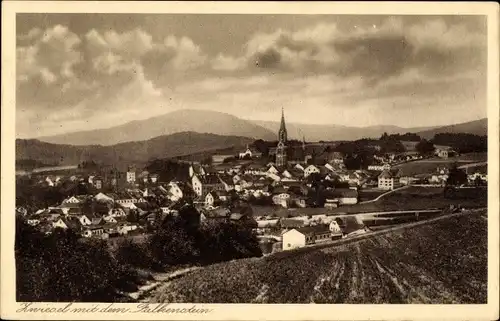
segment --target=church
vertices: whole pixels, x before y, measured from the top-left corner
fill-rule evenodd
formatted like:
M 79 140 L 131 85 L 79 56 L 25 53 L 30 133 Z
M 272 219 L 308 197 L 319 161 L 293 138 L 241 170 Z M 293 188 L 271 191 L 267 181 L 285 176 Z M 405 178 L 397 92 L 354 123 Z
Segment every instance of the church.
M 332 152 L 331 148 L 328 144 L 316 143 L 312 143 L 306 144 L 304 136 L 301 144 L 297 141 L 292 142 L 288 141 L 288 136 L 285 119 L 284 110 L 282 107 L 280 127 L 278 133 L 278 142 L 276 147 L 269 150 L 269 156 L 274 159 L 277 167 L 285 168 L 289 165 L 294 165 L 298 163 L 315 164 L 319 164 L 323 165 L 327 162 L 334 160 L 335 157 L 338 157 L 337 153 Z

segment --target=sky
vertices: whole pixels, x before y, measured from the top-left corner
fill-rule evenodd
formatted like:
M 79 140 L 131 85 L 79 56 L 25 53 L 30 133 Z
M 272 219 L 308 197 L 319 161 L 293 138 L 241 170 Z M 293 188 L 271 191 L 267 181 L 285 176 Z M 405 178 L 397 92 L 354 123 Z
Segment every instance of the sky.
M 283 107 L 288 122 L 315 124 L 335 124 L 349 126 L 394 125 L 404 127 L 437 126 L 469 121 L 487 117 L 486 99 L 487 51 L 486 18 L 481 16 L 382 16 L 360 15 L 310 15 L 120 14 L 57 14 L 23 13 L 16 16 L 16 136 L 21 139 L 115 126 L 134 120 L 150 118 L 180 109 L 207 109 L 231 114 L 244 119 L 279 121 Z

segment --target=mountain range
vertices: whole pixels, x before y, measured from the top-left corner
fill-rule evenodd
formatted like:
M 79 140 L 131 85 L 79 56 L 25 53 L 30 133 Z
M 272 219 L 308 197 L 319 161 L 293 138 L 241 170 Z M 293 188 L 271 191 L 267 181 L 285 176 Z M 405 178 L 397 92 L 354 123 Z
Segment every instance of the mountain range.
M 83 131 L 36 138 L 40 141 L 57 144 L 80 145 L 101 145 L 108 146 L 128 142 L 148 140 L 157 137 L 183 132 L 189 132 L 206 133 L 225 136 L 236 136 L 267 140 L 276 140 L 280 122 L 269 121 L 254 121 L 242 119 L 229 114 L 212 111 L 186 109 L 176 111 L 152 118 L 134 121 L 118 126 L 102 129 Z M 461 132 L 487 136 L 487 118 L 475 121 L 441 127 L 424 127 L 406 128 L 389 125 L 362 127 L 353 127 L 338 125 L 322 125 L 291 123 L 286 123 L 289 138 L 301 140 L 304 136 L 307 141 L 335 141 L 354 140 L 364 138 L 378 138 L 385 132 L 389 134 L 405 133 L 409 132 L 416 133 L 425 138 L 432 138 L 436 133 L 445 132 Z
M 212 134 L 204 134 L 193 132 L 182 132 L 169 135 L 164 135 L 148 140 L 123 143 L 110 146 L 95 145 L 79 146 L 47 143 L 36 139 L 16 139 L 16 160 L 34 160 L 47 164 L 70 165 L 78 164 L 85 160 L 93 160 L 105 164 L 119 164 L 123 165 L 144 163 L 151 159 L 176 157 L 196 153 L 220 150 L 232 147 L 239 150 L 244 148 L 246 144 L 253 143 L 253 139 L 247 137 L 233 136 L 224 136 Z
M 210 111 L 184 109 L 165 114 L 160 116 L 142 120 L 133 121 L 119 126 L 103 129 L 76 132 L 47 137 L 42 137 L 36 138 L 42 141 L 57 144 L 82 145 L 113 145 L 127 142 L 148 140 L 156 137 L 183 132 L 188 132 L 207 133 L 225 136 L 232 136 L 249 137 L 257 139 L 272 140 L 277 136 L 271 131 L 249 121 L 241 119 L 229 114 Z

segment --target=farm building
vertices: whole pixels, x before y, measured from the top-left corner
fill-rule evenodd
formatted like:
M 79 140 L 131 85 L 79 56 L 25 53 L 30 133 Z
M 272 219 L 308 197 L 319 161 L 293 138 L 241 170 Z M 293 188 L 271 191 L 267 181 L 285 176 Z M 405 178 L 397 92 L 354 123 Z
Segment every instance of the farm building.
M 283 245 L 283 250 L 289 250 L 306 246 L 307 245 L 329 240 L 331 239 L 331 231 L 327 225 L 318 225 L 314 226 L 311 226 L 294 229 L 286 232 L 282 235 Z

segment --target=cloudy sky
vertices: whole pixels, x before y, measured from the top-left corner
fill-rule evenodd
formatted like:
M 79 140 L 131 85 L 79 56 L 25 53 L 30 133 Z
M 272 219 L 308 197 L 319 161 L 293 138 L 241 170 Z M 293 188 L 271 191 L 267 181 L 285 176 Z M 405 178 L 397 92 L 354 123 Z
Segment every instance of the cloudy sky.
M 17 49 L 17 92 L 16 125 L 17 137 L 33 137 L 119 125 L 133 120 L 149 118 L 182 108 L 216 110 L 247 119 L 279 120 L 281 108 L 285 108 L 287 120 L 291 122 L 362 126 L 388 124 L 406 127 L 439 125 L 463 122 L 486 117 L 486 18 L 475 16 L 364 16 L 337 15 L 245 15 L 93 14 L 17 14 Z

